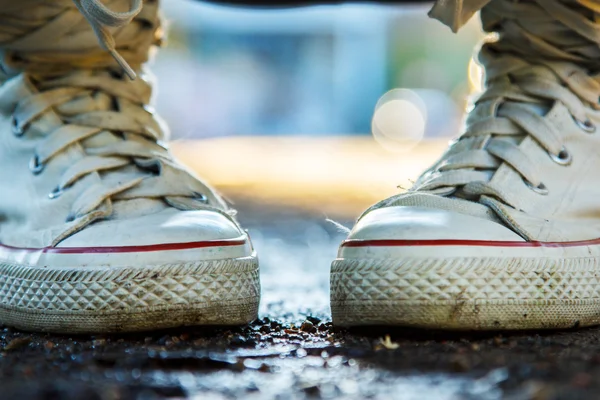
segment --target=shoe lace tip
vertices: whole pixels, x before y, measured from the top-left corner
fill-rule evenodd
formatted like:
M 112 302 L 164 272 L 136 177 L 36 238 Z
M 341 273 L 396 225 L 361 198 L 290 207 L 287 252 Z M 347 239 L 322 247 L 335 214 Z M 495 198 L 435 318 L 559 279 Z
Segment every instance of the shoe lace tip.
M 326 218 L 326 221 L 331 224 L 335 226 L 339 232 L 346 234 L 350 234 L 351 230 L 340 223 L 329 218 Z
M 108 50 L 115 60 L 123 70 L 125 73 L 131 80 L 135 80 L 137 78 L 137 74 L 136 73 L 133 69 L 127 62 L 116 50 L 112 49 Z

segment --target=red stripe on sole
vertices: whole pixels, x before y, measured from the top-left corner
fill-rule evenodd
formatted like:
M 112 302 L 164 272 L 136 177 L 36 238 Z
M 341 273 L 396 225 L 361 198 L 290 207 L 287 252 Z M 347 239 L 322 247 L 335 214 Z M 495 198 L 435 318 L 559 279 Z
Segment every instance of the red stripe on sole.
M 367 240 L 351 239 L 342 243 L 341 247 L 397 247 L 420 246 L 468 246 L 507 247 L 546 247 L 551 248 L 572 247 L 596 245 L 600 245 L 600 239 L 587 240 L 583 241 L 563 242 L 542 242 L 536 241 L 528 242 L 506 241 L 463 240 L 371 240 Z
M 228 240 L 220 240 L 204 241 L 181 243 L 167 243 L 150 245 L 128 246 L 94 247 L 69 247 L 61 248 L 57 247 L 35 248 L 22 248 L 5 245 L 0 244 L 0 251 L 3 250 L 23 252 L 40 252 L 48 254 L 93 254 L 116 253 L 151 252 L 160 251 L 165 251 L 184 250 L 201 248 L 216 247 L 243 246 L 248 242 L 244 239 L 230 239 Z

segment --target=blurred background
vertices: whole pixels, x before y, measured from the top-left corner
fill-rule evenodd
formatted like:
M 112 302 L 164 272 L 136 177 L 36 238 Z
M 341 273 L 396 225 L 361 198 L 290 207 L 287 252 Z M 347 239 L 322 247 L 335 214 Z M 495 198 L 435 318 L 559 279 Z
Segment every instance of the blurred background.
M 158 76 L 157 109 L 171 127 L 175 151 L 185 162 L 229 196 L 259 203 L 282 204 L 321 212 L 342 218 L 353 218 L 365 207 L 402 189 L 439 155 L 450 137 L 458 134 L 467 94 L 476 87 L 480 70 L 470 59 L 475 45 L 482 37 L 479 22 L 474 19 L 456 35 L 440 23 L 427 17 L 428 6 L 391 6 L 359 5 L 322 6 L 293 9 L 241 9 L 183 0 L 163 2 L 169 33 L 168 46 L 159 53 L 152 71 Z M 379 125 L 371 122 L 379 99 L 394 87 L 400 89 L 385 96 L 378 104 Z

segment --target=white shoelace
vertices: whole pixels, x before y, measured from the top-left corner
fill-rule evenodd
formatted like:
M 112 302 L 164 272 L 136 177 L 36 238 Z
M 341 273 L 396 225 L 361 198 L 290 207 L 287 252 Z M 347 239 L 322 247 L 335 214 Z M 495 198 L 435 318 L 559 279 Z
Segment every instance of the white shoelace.
M 131 22 L 141 11 L 143 4 L 142 0 L 130 0 L 130 10 L 121 13 L 112 11 L 98 0 L 72 0 L 82 14 L 90 24 L 102 48 L 108 51 L 131 79 L 136 79 L 136 73 L 122 56 L 117 52 L 115 41 L 108 28 L 117 28 L 125 26 Z
M 557 128 L 543 116 L 556 101 L 563 104 L 584 132 L 596 130 L 585 113 L 589 107 L 599 108 L 600 83 L 589 75 L 588 67 L 600 61 L 600 25 L 583 17 L 586 5 L 591 12 L 600 10 L 600 4 L 580 0 L 581 9 L 575 10 L 557 0 L 535 0 L 527 2 L 497 0 L 488 4 L 482 11 L 484 26 L 491 31 L 499 31 L 499 40 L 485 43 L 478 58 L 486 70 L 486 89 L 479 97 L 466 122 L 466 131 L 449 150 L 439 163 L 420 177 L 411 191 L 422 191 L 444 196 L 458 195 L 476 201 L 480 195 L 492 196 L 519 210 L 519 205 L 488 183 L 501 163 L 509 164 L 522 178 L 531 189 L 542 195 L 547 194 L 548 188 L 541 180 L 538 168 L 518 145 L 528 135 L 548 152 L 550 158 L 561 165 L 569 165 L 572 156 L 564 146 Z M 478 4 L 486 2 L 474 0 Z

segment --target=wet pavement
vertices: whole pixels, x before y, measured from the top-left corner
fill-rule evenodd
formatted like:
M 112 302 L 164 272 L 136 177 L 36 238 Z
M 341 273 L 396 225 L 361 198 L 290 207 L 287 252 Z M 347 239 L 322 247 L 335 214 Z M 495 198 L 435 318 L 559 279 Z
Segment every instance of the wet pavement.
M 595 399 L 600 397 L 600 328 L 573 331 L 496 333 L 449 333 L 378 327 L 350 331 L 333 329 L 328 304 L 329 266 L 344 235 L 321 215 L 273 207 L 249 207 L 240 213 L 240 218 L 248 228 L 261 257 L 263 296 L 260 318 L 249 326 L 232 328 L 191 328 L 131 335 L 91 336 L 65 336 L 23 333 L 5 327 L 0 330 L 0 399 L 152 399 L 165 398 L 228 399 L 232 398 L 265 399 L 341 398 L 402 399 Z M 348 227 L 352 221 L 339 221 Z

